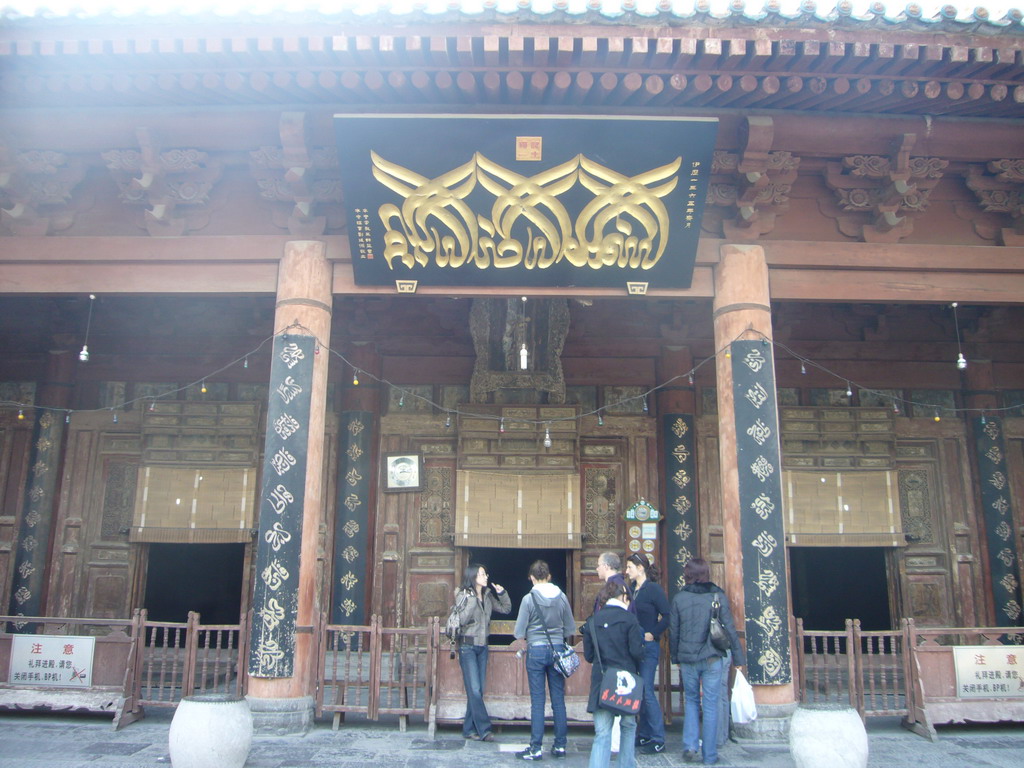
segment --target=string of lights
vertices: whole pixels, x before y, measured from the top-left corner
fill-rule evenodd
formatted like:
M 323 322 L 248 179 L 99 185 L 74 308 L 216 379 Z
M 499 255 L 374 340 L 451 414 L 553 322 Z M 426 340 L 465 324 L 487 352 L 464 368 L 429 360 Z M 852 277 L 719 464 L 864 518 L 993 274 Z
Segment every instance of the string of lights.
M 731 343 L 752 334 L 765 345 L 773 347 L 773 355 L 778 359 L 780 350 L 787 357 L 800 363 L 802 375 L 810 367 L 845 385 L 847 397 L 852 397 L 855 390 L 873 395 L 882 400 L 888 400 L 896 414 L 911 408 L 934 411 L 936 420 L 945 415 L 975 414 L 983 417 L 1019 410 L 1021 405 L 979 408 L 953 407 L 918 401 L 895 394 L 890 390 L 867 387 L 798 352 L 782 342 L 776 341 L 752 329 L 747 329 L 686 372 L 672 377 L 642 392 L 572 416 L 553 419 L 532 420 L 516 418 L 517 422 L 545 426 L 547 435 L 551 424 L 597 416 L 598 426 L 604 426 L 604 418 L 623 405 L 642 400 L 641 411 L 649 413 L 648 398 L 684 379 L 692 386 L 697 373 L 719 355 L 729 356 Z M 47 411 L 63 413 L 67 422 L 73 414 L 110 412 L 116 422 L 118 411 L 130 410 L 137 404 L 146 404 L 152 409 L 157 401 L 170 399 L 199 385 L 205 391 L 207 381 L 213 381 L 220 374 L 238 365 L 248 368 L 248 361 L 278 336 L 288 336 L 294 329 L 314 337 L 318 355 L 322 348 L 352 369 L 352 386 L 359 386 L 361 381 L 370 380 L 398 393 L 398 405 L 403 408 L 407 399 L 419 401 L 445 415 L 445 427 L 450 427 L 452 418 L 461 416 L 498 421 L 503 428 L 504 417 L 496 414 L 478 413 L 445 406 L 417 392 L 380 377 L 358 366 L 315 336 L 312 331 L 297 322 L 265 338 L 252 350 L 191 382 L 165 390 L 156 395 L 146 394 L 125 401 L 119 404 L 89 409 L 73 409 L 0 399 L 0 406 L 19 410 L 18 418 L 23 419 L 26 411 Z M 965 365 L 960 363 L 962 353 L 957 359 L 957 367 L 962 370 Z

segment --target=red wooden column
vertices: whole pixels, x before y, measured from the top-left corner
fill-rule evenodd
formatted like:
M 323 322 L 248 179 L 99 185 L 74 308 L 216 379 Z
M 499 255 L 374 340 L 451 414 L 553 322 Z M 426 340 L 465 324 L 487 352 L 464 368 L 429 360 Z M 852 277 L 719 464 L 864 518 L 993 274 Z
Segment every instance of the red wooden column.
M 321 575 L 317 557 L 318 539 L 325 506 L 323 480 L 325 440 L 325 416 L 329 355 L 322 349 L 314 360 L 308 438 L 299 577 L 299 598 L 297 610 L 293 676 L 284 678 L 249 678 L 248 697 L 257 731 L 278 733 L 303 732 L 313 723 L 316 661 L 313 628 L 320 611 Z M 289 241 L 279 267 L 274 330 L 280 333 L 287 328 L 290 335 L 313 335 L 326 347 L 330 337 L 332 304 L 332 267 L 325 257 L 325 243 L 317 241 Z
M 740 537 L 739 476 L 731 359 L 724 354 L 730 343 L 739 338 L 772 338 L 769 279 L 764 249 L 756 245 L 723 245 L 719 263 L 715 269 L 714 328 L 715 348 L 719 353 L 716 358 L 716 386 L 718 407 L 719 451 L 725 561 L 725 584 L 721 585 L 727 592 L 738 628 L 744 626 L 744 565 Z M 787 728 L 781 721 L 789 717 L 796 705 L 794 683 L 754 687 L 759 719 L 744 727 L 752 735 L 776 736 Z

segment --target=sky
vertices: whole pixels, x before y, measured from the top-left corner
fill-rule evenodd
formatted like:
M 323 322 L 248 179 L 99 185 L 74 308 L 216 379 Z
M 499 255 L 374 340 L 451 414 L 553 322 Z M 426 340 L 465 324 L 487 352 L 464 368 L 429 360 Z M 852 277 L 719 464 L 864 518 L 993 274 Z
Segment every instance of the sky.
M 389 0 L 383 3 L 375 0 L 0 0 L 0 11 L 4 15 L 45 16 L 49 17 L 90 16 L 111 13 L 118 16 L 214 13 L 219 16 L 232 16 L 241 13 L 265 14 L 277 11 L 315 11 L 327 14 L 345 11 L 372 15 L 382 3 L 397 14 L 413 11 L 413 2 L 422 3 L 428 12 L 443 13 L 449 9 L 450 0 Z M 960 9 L 958 18 L 968 18 L 974 9 L 980 5 L 988 10 L 992 20 L 1000 20 L 1010 8 L 1024 8 L 1024 0 L 976 0 L 954 4 Z M 933 17 L 943 5 L 952 4 L 942 0 L 925 0 L 915 3 L 922 7 L 924 19 Z M 898 16 L 911 2 L 884 1 L 888 16 Z M 483 0 L 459 0 L 460 8 L 469 14 L 482 9 Z M 692 11 L 695 0 L 672 0 L 677 13 L 686 14 Z M 784 14 L 796 14 L 801 0 L 782 0 L 781 9 Z M 553 0 L 532 0 L 534 11 L 542 13 L 553 9 Z M 854 15 L 864 15 L 873 0 L 853 0 Z M 726 14 L 730 0 L 711 0 L 712 13 Z M 654 12 L 658 0 L 637 0 L 638 11 Z M 586 9 L 587 0 L 568 0 L 570 12 L 581 13 Z M 836 0 L 818 0 L 818 13 L 826 14 L 834 8 Z M 498 10 L 515 11 L 518 7 L 516 0 L 497 0 Z M 605 0 L 613 14 L 620 9 L 622 0 Z M 763 7 L 763 0 L 750 0 L 749 5 L 755 13 Z

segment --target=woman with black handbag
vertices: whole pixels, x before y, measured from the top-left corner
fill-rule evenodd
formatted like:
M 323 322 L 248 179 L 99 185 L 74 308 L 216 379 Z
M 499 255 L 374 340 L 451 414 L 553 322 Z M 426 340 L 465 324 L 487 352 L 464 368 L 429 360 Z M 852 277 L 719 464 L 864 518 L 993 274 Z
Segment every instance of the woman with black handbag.
M 591 750 L 588 768 L 606 768 L 610 765 L 613 721 L 616 716 L 621 716 L 621 729 L 618 768 L 635 768 L 635 747 L 636 715 L 643 697 L 632 686 L 642 687 L 639 669 L 644 657 L 643 633 L 635 616 L 629 612 L 630 599 L 626 587 L 620 583 L 608 581 L 597 597 L 603 606 L 583 626 L 584 658 L 594 666 L 591 672 L 591 686 L 587 709 L 594 717 L 595 736 Z M 614 670 L 621 685 L 604 690 L 605 672 Z M 634 714 L 608 708 L 613 703 L 621 706 L 624 698 L 635 706 L 628 707 Z
M 484 565 L 473 563 L 465 569 L 461 588 L 456 594 L 456 605 L 460 606 L 459 621 L 458 653 L 467 699 L 467 706 L 463 726 L 463 737 L 467 739 L 489 741 L 493 739 L 490 720 L 484 701 L 488 655 L 488 639 L 491 616 L 494 611 L 504 614 L 511 613 L 511 603 L 509 595 L 501 585 L 489 583 L 489 577 Z
M 712 640 L 711 624 L 716 602 L 718 618 L 728 638 L 736 667 L 746 666 L 746 655 L 738 639 L 727 596 L 722 589 L 710 581 L 710 567 L 704 559 L 694 557 L 684 565 L 684 588 L 674 596 L 670 613 L 670 658 L 679 665 L 684 694 L 683 757 L 685 763 L 695 763 L 702 754 L 705 766 L 718 763 L 717 735 L 720 697 L 722 693 L 725 655 L 729 650 L 716 647 Z

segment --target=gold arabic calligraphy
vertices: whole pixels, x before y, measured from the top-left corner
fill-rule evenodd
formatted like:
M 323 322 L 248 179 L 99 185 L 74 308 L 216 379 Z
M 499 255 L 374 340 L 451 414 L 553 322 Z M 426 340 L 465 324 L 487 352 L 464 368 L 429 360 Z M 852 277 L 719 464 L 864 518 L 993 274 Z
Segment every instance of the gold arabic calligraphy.
M 662 200 L 677 187 L 682 158 L 630 178 L 581 155 L 529 178 L 509 170 L 478 153 L 468 162 L 432 179 L 388 161 L 371 151 L 374 179 L 404 199 L 400 206 L 387 202 L 377 210 L 384 228 L 384 257 L 390 269 L 397 258 L 407 269 L 417 266 L 457 267 L 545 269 L 564 260 L 574 267 L 649 269 L 659 262 L 668 244 L 670 214 Z M 558 197 L 579 184 L 593 195 L 574 220 Z M 479 187 L 494 196 L 489 218 L 476 213 L 466 199 Z

